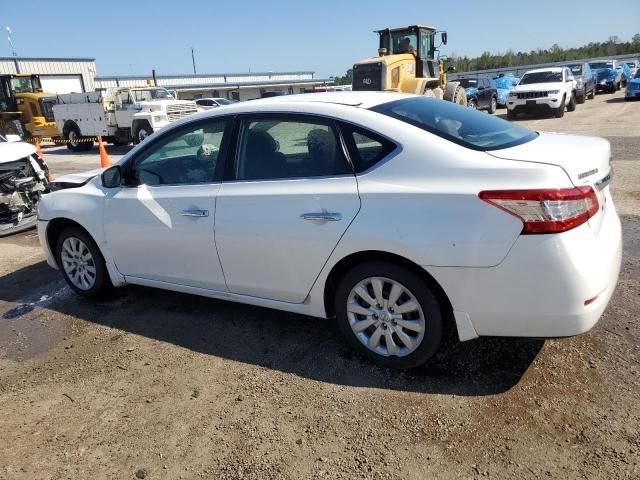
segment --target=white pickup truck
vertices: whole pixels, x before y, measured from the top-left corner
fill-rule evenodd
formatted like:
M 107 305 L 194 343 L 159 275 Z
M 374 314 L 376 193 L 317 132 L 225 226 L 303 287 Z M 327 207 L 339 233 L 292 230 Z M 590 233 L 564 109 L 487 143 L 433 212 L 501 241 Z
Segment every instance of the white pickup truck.
M 99 92 L 62 94 L 57 96 L 57 103 L 52 107 L 57 129 L 66 140 L 68 148 L 73 151 L 80 151 L 92 148 L 94 138 L 101 135 L 105 141 L 118 145 L 126 145 L 131 142 L 138 143 L 145 139 L 148 135 L 174 121 L 197 112 L 197 105 L 192 101 L 176 100 L 166 89 L 157 87 L 146 87 L 142 88 L 109 88 Z

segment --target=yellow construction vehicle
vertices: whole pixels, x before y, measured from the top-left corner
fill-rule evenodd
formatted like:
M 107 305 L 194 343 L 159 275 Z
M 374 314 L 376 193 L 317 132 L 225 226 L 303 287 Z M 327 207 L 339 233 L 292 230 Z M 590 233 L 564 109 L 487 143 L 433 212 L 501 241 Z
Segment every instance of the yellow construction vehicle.
M 421 25 L 414 25 L 409 27 L 378 30 L 379 40 L 378 56 L 362 60 L 353 66 L 353 75 L 352 90 L 357 91 L 382 91 L 411 93 L 443 99 L 465 106 L 467 102 L 464 88 L 457 82 L 447 82 L 447 74 L 452 68 L 446 69 L 445 57 L 436 56 L 438 49 L 435 44 L 437 35 L 440 37 L 440 45 L 447 44 L 447 34 L 432 27 Z
M 53 116 L 53 111 L 52 107 L 56 100 L 55 94 L 43 92 L 39 76 L 32 74 L 11 74 L 7 75 L 0 75 L 0 134 L 11 134 L 18 135 L 26 139 L 34 137 L 44 137 L 53 138 L 59 136 Z

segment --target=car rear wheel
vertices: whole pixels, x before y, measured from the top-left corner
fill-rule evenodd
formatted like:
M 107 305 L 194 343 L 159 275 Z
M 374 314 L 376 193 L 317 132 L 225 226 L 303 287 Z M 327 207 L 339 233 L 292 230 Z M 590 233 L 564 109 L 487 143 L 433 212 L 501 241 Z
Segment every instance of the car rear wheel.
M 595 93 L 596 93 L 595 89 L 595 85 L 591 91 L 591 92 L 588 96 L 588 100 L 589 98 L 591 100 L 595 98 Z
M 585 103 L 587 95 L 587 90 L 585 86 L 579 94 L 576 94 L 576 101 L 578 104 L 582 104 Z
M 67 283 L 76 293 L 89 298 L 97 298 L 107 293 L 113 288 L 108 274 L 103 256 L 93 239 L 83 230 L 77 227 L 69 227 L 62 232 L 58 238 L 56 251 L 58 265 Z
M 381 261 L 373 261 L 359 265 L 347 273 L 339 282 L 335 298 L 335 309 L 339 327 L 349 344 L 364 357 L 377 364 L 389 368 L 408 369 L 420 366 L 435 354 L 442 338 L 442 314 L 437 299 L 427 284 L 416 274 L 403 266 Z

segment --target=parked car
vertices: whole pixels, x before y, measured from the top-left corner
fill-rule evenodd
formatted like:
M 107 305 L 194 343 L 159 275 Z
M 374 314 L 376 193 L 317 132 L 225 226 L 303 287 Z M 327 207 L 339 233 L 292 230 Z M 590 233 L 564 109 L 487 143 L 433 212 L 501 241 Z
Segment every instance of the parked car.
M 600 61 L 588 62 L 596 78 L 596 92 L 604 91 L 609 93 L 613 93 L 621 88 L 621 72 L 616 69 L 618 65 L 616 60 L 608 60 L 604 61 Z
M 588 63 L 581 63 L 566 65 L 571 71 L 574 77 L 576 84 L 575 86 L 576 90 L 576 100 L 578 104 L 584 103 L 587 98 L 591 99 L 595 98 L 596 84 L 595 78 Z
M 640 69 L 636 71 L 636 72 L 633 78 L 630 79 L 627 83 L 625 95 L 625 100 L 637 99 L 640 98 Z
M 20 141 L 20 137 L 16 135 L 10 135 L 6 137 L 0 136 L 0 237 L 35 227 L 36 223 L 37 206 L 43 194 L 49 192 L 49 170 L 43 159 L 37 154 L 36 149 L 33 145 Z
M 497 110 L 497 90 L 489 78 L 476 77 L 474 78 L 463 78 L 458 80 L 464 89 L 467 96 L 467 106 L 472 109 L 485 110 L 492 114 Z
M 640 65 L 640 60 L 638 59 L 632 59 L 626 61 L 627 65 L 628 65 L 631 72 L 632 77 L 635 77 L 636 74 Z
M 508 75 L 504 75 L 494 78 L 494 83 L 496 87 L 497 91 L 497 102 L 499 107 L 507 107 L 508 100 L 510 91 L 517 85 L 519 81 L 519 77 L 510 74 Z
M 196 104 L 199 111 L 208 110 L 222 106 L 230 105 L 234 102 L 224 98 L 202 98 L 194 100 Z
M 627 83 L 627 81 L 634 77 L 627 63 L 623 63 L 618 65 L 617 69 L 620 74 L 621 77 L 620 84 L 621 87 L 626 87 Z
M 577 101 L 575 91 L 574 78 L 568 67 L 553 67 L 532 70 L 525 73 L 518 84 L 510 93 L 507 109 L 508 118 L 513 119 L 520 113 L 543 112 L 551 113 L 557 117 L 563 117 L 565 109 L 570 112 L 575 110 Z
M 386 367 L 409 368 L 422 364 L 437 351 L 445 324 L 455 325 L 462 342 L 479 336 L 558 337 L 580 334 L 592 328 L 602 314 L 616 285 L 621 259 L 621 226 L 609 192 L 611 147 L 605 139 L 533 132 L 507 121 L 448 102 L 422 96 L 376 92 L 341 92 L 290 96 L 243 103 L 209 111 L 173 124 L 130 151 L 116 164 L 94 177 L 88 173 L 76 186 L 45 195 L 39 206 L 38 234 L 49 265 L 59 269 L 72 290 L 86 297 L 96 297 L 115 286 L 135 284 L 229 300 L 319 317 L 334 318 L 349 343 L 366 358 Z

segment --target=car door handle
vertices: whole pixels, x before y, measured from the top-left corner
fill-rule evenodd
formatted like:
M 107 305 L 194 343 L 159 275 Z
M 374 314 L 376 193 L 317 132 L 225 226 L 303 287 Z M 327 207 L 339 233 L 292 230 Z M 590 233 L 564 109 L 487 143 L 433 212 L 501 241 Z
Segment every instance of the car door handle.
M 209 211 L 207 210 L 194 209 L 190 209 L 188 210 L 184 210 L 180 212 L 180 215 L 190 217 L 197 217 L 195 218 L 208 217 L 209 215 Z
M 342 217 L 340 213 L 320 212 L 315 213 L 304 213 L 300 215 L 300 218 L 304 220 L 319 221 L 326 221 L 324 222 L 333 221 L 340 221 Z

